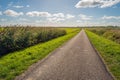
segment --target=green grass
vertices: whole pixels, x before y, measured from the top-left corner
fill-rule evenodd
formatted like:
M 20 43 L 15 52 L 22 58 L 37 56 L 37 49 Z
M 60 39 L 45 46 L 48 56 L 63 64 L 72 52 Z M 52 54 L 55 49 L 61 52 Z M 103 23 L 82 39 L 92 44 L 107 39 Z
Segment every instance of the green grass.
M 0 27 L 0 31 L 1 31 L 5 28 Z
M 16 51 L 22 49 L 32 46 L 36 44 L 45 42 L 58 37 L 62 36 L 66 34 L 66 31 L 64 29 L 62 30 L 58 28 L 46 27 L 19 27 L 21 26 L 17 27 L 13 26 L 15 27 L 10 26 L 12 27 L 4 27 L 0 28 L 0 29 L 4 29 L 2 30 L 0 30 L 0 56 L 2 56 L 8 54 L 8 53 Z
M 65 30 L 66 30 L 67 33 L 71 33 L 78 30 L 79 29 L 81 28 L 59 28 Z
M 106 39 L 101 36 L 99 36 L 91 32 L 86 30 L 86 32 L 90 40 L 98 51 L 99 51 L 101 55 L 105 61 L 108 67 L 112 73 L 116 78 L 118 80 L 120 80 L 120 45 L 110 40 Z
M 13 80 L 16 76 L 21 74 L 22 73 L 31 65 L 39 60 L 41 60 L 42 59 L 52 51 L 67 41 L 77 34 L 80 30 L 81 29 L 77 29 L 77 31 L 73 29 L 74 30 L 70 30 L 73 32 L 67 34 L 64 36 L 54 39 L 44 43 L 38 44 L 36 45 L 25 49 L 17 52 L 11 53 L 0 58 L 0 80 Z
M 104 37 L 115 42 L 120 44 L 120 28 L 86 28 L 90 31 L 96 33 L 96 34 Z

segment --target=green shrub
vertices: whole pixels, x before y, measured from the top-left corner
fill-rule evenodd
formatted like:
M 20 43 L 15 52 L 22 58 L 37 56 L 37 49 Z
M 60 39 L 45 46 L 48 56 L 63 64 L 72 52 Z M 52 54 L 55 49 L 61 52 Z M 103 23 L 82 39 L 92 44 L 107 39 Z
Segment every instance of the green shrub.
M 45 28 L 37 27 L 39 28 L 35 27 L 6 27 L 0 31 L 0 54 L 1 56 L 10 52 L 11 52 L 25 48 L 29 46 L 30 46 L 34 45 L 38 43 L 45 42 L 54 38 L 56 38 L 62 36 L 66 34 L 66 31 L 62 29 L 55 28 L 51 28 L 43 27 Z

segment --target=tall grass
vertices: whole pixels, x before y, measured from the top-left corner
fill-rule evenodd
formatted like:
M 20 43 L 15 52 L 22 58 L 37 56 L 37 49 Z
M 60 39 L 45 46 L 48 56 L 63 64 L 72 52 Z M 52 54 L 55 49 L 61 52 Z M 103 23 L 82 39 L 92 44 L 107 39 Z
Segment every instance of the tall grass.
M 90 40 L 96 48 L 100 53 L 104 59 L 106 63 L 110 70 L 116 78 L 118 80 L 120 80 L 120 44 L 118 44 L 110 40 L 106 39 L 103 37 L 95 34 L 95 33 L 88 31 L 86 31 L 88 36 Z
M 38 43 L 40 43 L 56 38 L 60 36 L 62 36 L 66 34 L 66 31 L 62 29 L 54 28 L 45 28 L 47 27 L 43 28 L 29 27 L 7 27 L 5 28 L 1 28 L 0 33 L 0 56 L 5 54 L 11 52 L 18 50 L 23 49 L 30 46 L 34 45 Z
M 113 41 L 115 41 L 115 42 L 120 44 L 120 29 L 118 28 L 89 28 L 89 30 L 99 35 L 104 37 Z

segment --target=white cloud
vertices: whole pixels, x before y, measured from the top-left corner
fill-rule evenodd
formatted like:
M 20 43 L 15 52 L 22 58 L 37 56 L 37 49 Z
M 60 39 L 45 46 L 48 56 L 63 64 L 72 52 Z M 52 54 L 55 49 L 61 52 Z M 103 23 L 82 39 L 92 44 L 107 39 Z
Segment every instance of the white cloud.
M 80 14 L 79 16 L 81 20 L 91 20 L 92 18 L 92 16 L 88 16 L 83 14 Z
M 30 5 L 26 5 L 26 7 L 30 7 Z
M 54 18 L 48 18 L 46 19 L 50 22 L 54 22 L 52 23 L 57 22 L 64 21 L 66 19 L 62 18 L 52 17 Z
M 0 10 L 0 15 L 2 15 L 2 12 Z
M 21 6 L 17 5 L 18 6 L 14 6 L 12 7 L 19 8 L 23 8 L 25 6 Z
M 48 21 L 53 23 L 60 22 L 65 20 L 65 15 L 62 13 L 54 13 L 56 14 L 52 14 L 52 16 L 46 19 L 48 20 Z
M 81 23 L 82 21 L 81 20 L 77 20 L 76 22 Z
M 66 17 L 68 19 L 74 18 L 76 16 L 69 14 L 67 14 Z
M 120 1 L 120 0 L 81 0 L 74 6 L 77 8 L 84 8 L 97 7 L 103 8 L 110 7 L 119 3 Z
M 74 18 L 76 16 L 69 14 L 65 15 L 64 13 L 56 13 L 52 14 L 48 12 L 44 12 L 34 11 L 30 11 L 32 12 L 27 12 L 26 15 L 32 17 L 36 17 L 34 16 L 39 17 L 43 17 L 48 18 L 54 20 L 52 19 L 58 18 L 58 20 L 69 19 Z M 63 19 L 60 19 L 61 18 Z
M 94 7 L 98 6 L 100 4 L 99 1 L 100 0 L 82 0 L 78 2 L 75 6 L 77 8 L 81 8 Z
M 64 18 L 66 16 L 62 13 L 58 13 L 51 15 L 54 17 L 59 17 Z
M 31 17 L 37 16 L 38 17 L 51 17 L 51 14 L 47 12 L 43 12 L 35 11 L 31 11 L 33 12 L 28 12 L 25 14 Z
M 45 22 L 46 21 L 39 20 L 34 21 L 37 23 Z
M 53 15 L 49 18 L 47 20 L 51 22 L 59 22 L 67 20 L 65 19 L 70 19 L 76 17 L 73 15 L 69 14 L 65 15 L 64 13 L 57 13 L 55 14 L 51 14 Z
M 28 19 L 24 18 L 19 18 L 19 21 L 30 21 Z
M 113 19 L 120 19 L 120 16 L 104 16 L 101 18 L 105 20 L 106 18 L 106 20 Z
M 19 12 L 19 13 L 13 10 L 7 9 L 9 10 L 4 11 L 4 13 L 5 15 L 15 17 L 23 15 L 23 12 Z
M 100 6 L 101 8 L 110 7 L 119 3 L 120 3 L 120 0 L 110 0 L 106 1 L 100 1 L 104 4 Z

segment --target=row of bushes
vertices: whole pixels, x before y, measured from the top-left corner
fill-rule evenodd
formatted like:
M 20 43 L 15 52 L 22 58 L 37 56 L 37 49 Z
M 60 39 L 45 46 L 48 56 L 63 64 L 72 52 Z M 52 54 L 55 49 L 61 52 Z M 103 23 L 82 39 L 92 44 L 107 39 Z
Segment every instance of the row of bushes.
M 120 29 L 116 29 L 112 28 L 114 29 L 110 28 L 112 29 L 108 28 L 95 28 L 91 29 L 88 29 L 91 31 L 99 35 L 111 40 L 116 42 L 120 44 Z
M 2 28 L 4 29 L 0 30 L 0 56 L 4 55 L 4 54 L 18 50 L 23 49 L 30 46 L 34 45 L 38 43 L 44 42 L 50 40 L 54 38 L 56 38 L 60 36 L 62 36 L 66 34 L 66 31 L 61 29 L 55 28 L 47 28 L 31 27 L 5 27 L 7 28 Z

